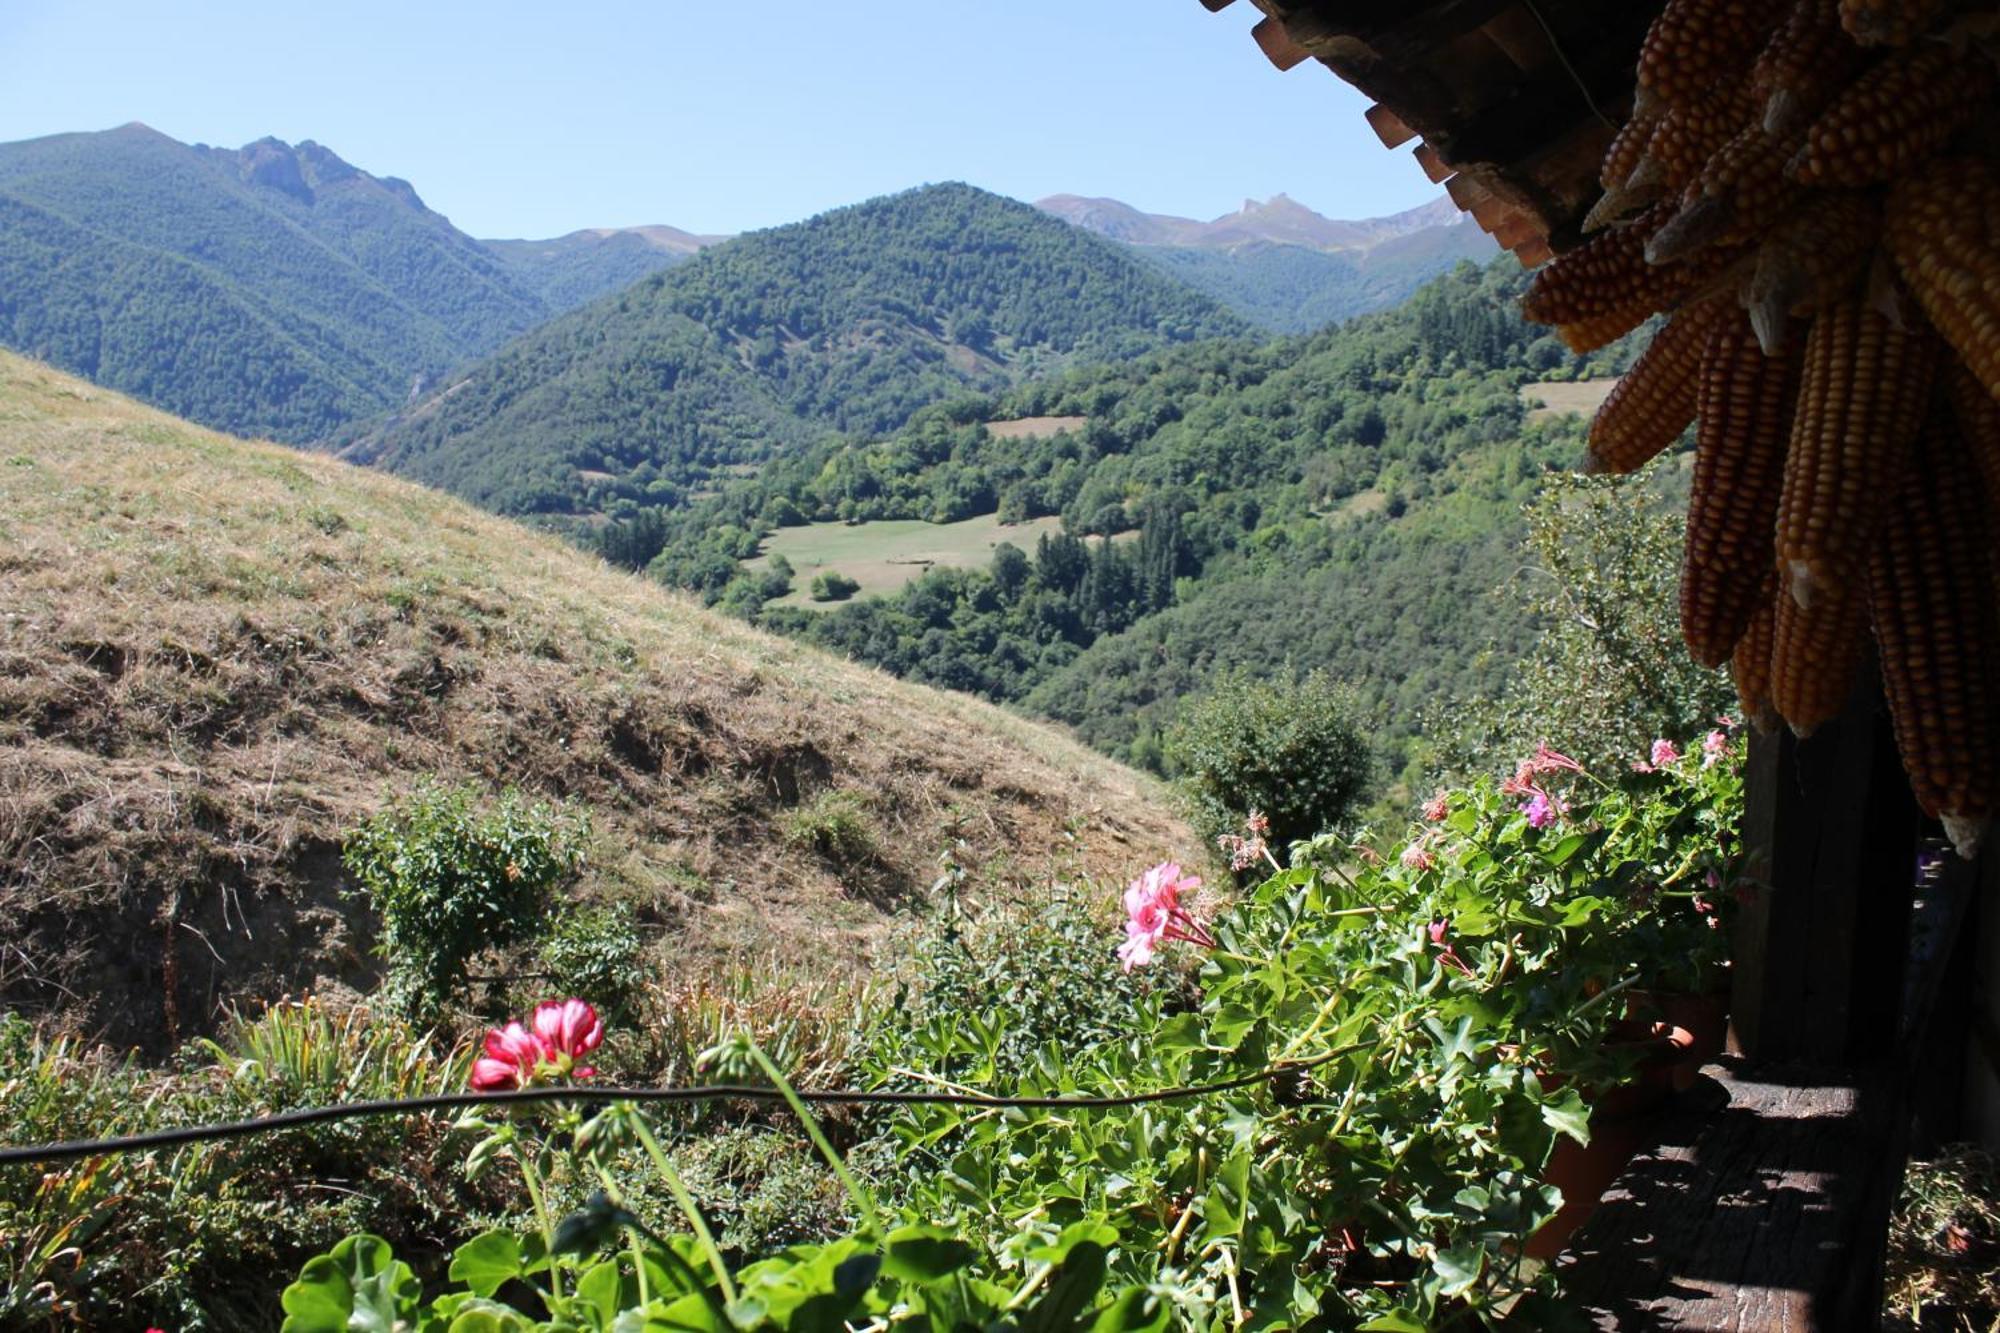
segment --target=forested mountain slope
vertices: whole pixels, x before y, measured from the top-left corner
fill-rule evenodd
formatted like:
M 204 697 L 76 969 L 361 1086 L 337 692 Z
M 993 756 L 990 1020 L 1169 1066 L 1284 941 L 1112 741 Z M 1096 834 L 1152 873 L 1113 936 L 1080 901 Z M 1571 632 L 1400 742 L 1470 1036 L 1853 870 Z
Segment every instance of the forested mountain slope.
M 716 952 L 795 953 L 822 969 L 854 958 L 891 911 L 932 882 L 937 854 L 953 845 L 984 896 L 1047 876 L 1055 864 L 1122 881 L 1137 861 L 1195 853 L 1149 782 L 1055 733 L 973 700 L 904 683 L 734 622 L 562 544 L 403 481 L 324 458 L 213 434 L 46 368 L 0 352 L 0 677 L 0 1004 L 58 1015 L 116 1045 L 165 1043 L 209 1025 L 222 1002 L 369 981 L 371 927 L 343 892 L 340 845 L 358 823 L 428 776 L 573 802 L 593 825 L 585 898 L 629 902 L 680 976 Z M 810 836 L 826 808 L 845 820 L 836 855 Z
M 1244 323 L 1192 289 L 1152 272 L 1118 247 L 1022 205 L 962 184 L 923 187 L 713 246 L 694 259 L 541 328 L 459 375 L 428 398 L 348 442 L 347 453 L 509 512 L 588 512 L 619 501 L 674 505 L 727 469 L 778 457 L 817 438 L 895 430 L 921 407 L 969 389 L 996 389 L 1069 363 L 1126 357 L 1151 348 L 1246 330 Z
M 860 601 L 829 612 L 765 607 L 761 620 L 917 679 L 1010 701 L 1071 724 L 1105 749 L 1144 761 L 1179 700 L 1229 664 L 1266 674 L 1321 667 L 1356 686 L 1394 768 L 1426 702 L 1487 692 L 1532 631 L 1495 592 L 1516 571 L 1521 509 L 1548 468 L 1573 464 L 1581 449 L 1577 418 L 1529 421 L 1518 390 L 1529 380 L 1615 371 L 1624 345 L 1583 362 L 1517 316 L 1518 269 L 1506 260 L 1482 272 L 1467 265 L 1402 306 L 1305 339 L 1215 342 L 1159 352 L 932 409 L 888 441 L 823 445 L 664 523 L 654 573 L 749 611 L 777 590 L 767 572 L 734 563 L 773 524 L 822 519 L 1062 516 L 1065 533 L 998 556 L 989 571 L 935 570 L 892 598 Z M 994 434 L 984 423 L 1023 417 L 1077 420 L 1077 426 L 1040 439 Z
M 644 277 L 686 261 L 702 249 L 727 237 L 692 234 L 666 225 L 608 229 L 587 229 L 543 240 L 485 240 L 480 243 L 506 266 L 519 282 L 538 295 L 551 311 L 568 310 L 629 286 Z
M 214 426 L 304 443 L 346 422 L 403 401 L 427 379 L 546 318 L 548 307 L 482 246 L 426 207 L 407 183 L 362 172 L 320 145 L 265 139 L 236 150 L 189 146 L 137 124 L 101 133 L 70 134 L 0 145 L 0 342 Z

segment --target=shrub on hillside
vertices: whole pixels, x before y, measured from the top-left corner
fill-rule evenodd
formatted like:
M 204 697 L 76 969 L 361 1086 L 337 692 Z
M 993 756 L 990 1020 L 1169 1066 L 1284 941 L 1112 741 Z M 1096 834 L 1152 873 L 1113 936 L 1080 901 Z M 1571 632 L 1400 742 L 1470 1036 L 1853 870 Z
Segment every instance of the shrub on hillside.
M 858 581 L 837 571 L 826 571 L 816 576 L 812 581 L 809 594 L 812 600 L 822 602 L 847 600 L 860 590 L 860 585 Z
M 524 942 L 545 924 L 554 893 L 580 870 L 588 828 L 582 814 L 528 801 L 512 789 L 491 807 L 482 806 L 474 789 L 427 783 L 367 821 L 348 839 L 343 858 L 382 920 L 379 950 L 386 962 L 385 998 L 405 1014 L 430 1019 L 464 990 L 467 963 L 482 950 Z
M 644 955 L 643 943 L 631 908 L 622 902 L 604 906 L 572 908 L 561 916 L 539 946 L 544 986 L 567 994 L 590 995 L 609 1018 L 620 1018 L 630 1011 L 641 987 L 652 978 L 652 969 Z
M 1357 725 L 1350 692 L 1318 671 L 1294 680 L 1257 681 L 1239 669 L 1225 673 L 1208 693 L 1186 704 L 1164 738 L 1163 751 L 1170 770 L 1177 773 L 1196 829 L 1209 841 L 1236 832 L 1253 810 L 1268 819 L 1270 843 L 1279 848 L 1341 826 L 1355 809 L 1370 771 L 1370 753 Z

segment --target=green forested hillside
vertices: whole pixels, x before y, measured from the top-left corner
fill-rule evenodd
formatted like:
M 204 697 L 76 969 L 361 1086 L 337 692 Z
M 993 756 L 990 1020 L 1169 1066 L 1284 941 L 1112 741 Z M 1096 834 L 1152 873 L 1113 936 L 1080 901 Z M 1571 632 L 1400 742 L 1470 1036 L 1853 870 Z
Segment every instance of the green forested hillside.
M 1355 685 L 1395 768 L 1424 704 L 1441 696 L 1486 694 L 1533 630 L 1497 592 L 1519 564 L 1520 509 L 1550 467 L 1572 464 L 1581 447 L 1575 418 L 1529 423 L 1518 390 L 1527 380 L 1613 372 L 1623 347 L 1582 362 L 1518 318 L 1513 300 L 1521 280 L 1509 261 L 1480 272 L 1467 265 L 1399 308 L 1305 339 L 1219 341 L 1171 349 L 928 410 L 890 440 L 822 444 L 676 517 L 629 516 L 599 535 L 608 554 L 652 562 L 655 574 L 751 612 L 780 589 L 770 572 L 736 564 L 773 524 L 830 519 L 1063 516 L 1066 532 L 1023 551 L 1000 550 L 989 571 L 935 570 L 892 598 L 860 601 L 830 612 L 765 607 L 761 620 L 917 679 L 1011 701 L 1067 722 L 1112 752 L 1153 761 L 1157 734 L 1178 702 L 1224 666 L 1241 664 L 1263 674 L 1321 666 Z M 983 422 L 1033 416 L 1084 420 L 1051 438 L 1001 438 Z
M 1180 342 L 1247 331 L 1245 324 L 1200 294 L 1150 271 L 1119 248 L 1014 202 L 962 185 L 941 185 L 883 198 L 712 247 L 697 258 L 539 329 L 460 375 L 413 409 L 372 427 L 347 444 L 349 453 L 512 512 L 574 512 L 623 503 L 672 506 L 731 466 L 763 461 L 833 434 L 893 431 L 926 405 L 971 389 L 1001 389 L 1029 375 Z
M 572 309 L 628 286 L 649 275 L 685 262 L 706 245 L 724 238 L 700 236 L 665 227 L 587 230 L 542 240 L 485 240 L 480 243 L 501 262 L 520 283 L 538 295 L 552 312 Z
M 544 319 L 548 308 L 481 246 L 425 207 L 407 183 L 370 176 L 310 141 L 294 147 L 268 138 L 236 151 L 187 145 L 137 124 L 101 133 L 73 134 L 0 145 L 0 253 L 9 278 L 0 299 L 0 342 L 212 425 L 292 441 L 312 441 L 352 418 L 404 401 L 416 384 Z

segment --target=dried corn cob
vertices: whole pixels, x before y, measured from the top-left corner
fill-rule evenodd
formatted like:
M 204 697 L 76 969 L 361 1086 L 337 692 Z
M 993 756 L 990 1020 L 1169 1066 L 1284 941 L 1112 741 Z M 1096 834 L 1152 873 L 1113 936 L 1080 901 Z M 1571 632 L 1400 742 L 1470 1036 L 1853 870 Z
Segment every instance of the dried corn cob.
M 1802 187 L 1787 177 L 1784 168 L 1798 147 L 1795 139 L 1771 135 L 1754 123 L 1740 131 L 1704 165 L 1683 194 L 1676 215 L 1661 225 L 1646 245 L 1646 258 L 1655 265 L 1680 261 L 1710 247 L 1727 246 L 1753 241 L 1803 197 Z
M 1727 299 L 1713 298 L 1681 310 L 1665 325 L 1600 406 L 1591 423 L 1585 472 L 1628 474 L 1668 447 L 1694 418 L 1705 345 L 1723 315 L 1736 313 Z
M 1872 194 L 1837 192 L 1818 200 L 1771 233 L 1759 248 L 1754 267 L 1741 299 L 1766 353 L 1776 354 L 1793 316 L 1809 314 L 1857 291 L 1866 258 L 1881 236 L 1881 204 Z
M 1886 214 L 1885 241 L 1899 272 L 1927 316 L 1989 392 L 2000 391 L 2000 178 L 1991 166 L 1977 159 L 1959 158 L 1933 161 L 1892 189 Z
M 1774 620 L 1770 688 L 1773 707 L 1798 737 L 1805 738 L 1841 712 L 1851 691 L 1854 668 L 1866 638 L 1866 599 L 1861 588 L 1853 588 L 1838 596 L 1818 596 L 1809 607 L 1800 603 L 1788 577 L 1781 575 Z
M 1941 404 L 1919 436 L 1916 462 L 1892 504 L 1870 559 L 1869 604 L 1885 692 L 1900 752 L 1918 803 L 1927 815 L 1942 817 L 1958 851 L 1969 860 L 1993 812 L 2000 750 L 1991 666 L 2000 650 L 2000 627 L 1996 627 L 1988 516 Z
M 1906 45 L 1943 12 L 1945 5 L 1943 0 L 1840 0 L 1842 26 L 1857 42 L 1867 45 Z
M 1767 569 L 1758 594 L 1756 609 L 1745 632 L 1737 644 L 1730 660 L 1731 675 L 1745 719 L 1766 735 L 1774 730 L 1779 721 L 1772 698 L 1771 684 L 1778 592 L 1775 572 Z
M 1679 192 L 1695 181 L 1711 158 L 1732 141 L 1752 118 L 1752 104 L 1746 85 L 1736 84 L 1692 105 L 1675 107 L 1666 112 L 1645 144 L 1643 156 L 1629 181 L 1630 188 L 1665 187 Z
M 1697 455 L 1689 502 L 1680 596 L 1682 633 L 1696 661 L 1715 667 L 1730 657 L 1769 591 L 1769 577 L 1775 561 L 1774 531 L 1798 379 L 1798 358 L 1766 356 L 1746 315 L 1725 304 L 1726 314 L 1708 339 L 1699 374 Z
M 1980 57 L 1955 55 L 1949 48 L 1934 45 L 1896 54 L 1874 67 L 1842 93 L 1810 126 L 1803 146 L 1786 166 L 1787 176 L 1804 185 L 1859 187 L 1893 180 L 1941 149 L 1954 134 L 1990 108 L 1994 83 L 1992 67 Z
M 1863 60 L 1862 52 L 1841 28 L 1838 0 L 1801 0 L 1760 53 L 1747 82 L 1753 100 L 1763 107 L 1763 123 L 1768 133 L 1783 134 L 1800 130 L 1845 87 Z
M 2000 519 L 2000 404 L 1965 366 L 1954 357 L 1947 357 L 1942 376 L 1952 412 L 1956 435 L 1971 458 L 1982 485 L 1988 513 Z
M 1555 260 L 1539 272 L 1522 300 L 1523 315 L 1533 322 L 1556 325 L 1563 339 L 1578 353 L 1595 349 L 1637 327 L 1649 316 L 1677 305 L 1741 256 L 1739 251 L 1719 248 L 1685 264 L 1650 265 L 1644 256 L 1645 243 L 1672 208 L 1659 205 L 1626 226 L 1601 233 Z
M 1614 137 L 1607 149 L 1600 168 L 1600 184 L 1607 191 L 1615 191 L 1625 186 L 1639 163 L 1658 124 L 1658 116 L 1640 116 L 1635 114 L 1629 118 Z
M 1785 12 L 1784 0 L 1669 0 L 1644 39 L 1637 76 L 1640 110 L 1649 110 L 1656 105 L 1683 106 L 1695 103 L 1717 85 L 1741 75 Z
M 1805 347 L 1805 365 L 1789 447 L 1776 533 L 1778 560 L 1789 590 L 1801 606 L 1846 601 L 1859 584 L 1881 515 L 1902 475 L 1928 400 L 1936 357 L 1936 340 L 1927 329 L 1900 330 L 1856 300 L 1833 305 L 1814 319 Z

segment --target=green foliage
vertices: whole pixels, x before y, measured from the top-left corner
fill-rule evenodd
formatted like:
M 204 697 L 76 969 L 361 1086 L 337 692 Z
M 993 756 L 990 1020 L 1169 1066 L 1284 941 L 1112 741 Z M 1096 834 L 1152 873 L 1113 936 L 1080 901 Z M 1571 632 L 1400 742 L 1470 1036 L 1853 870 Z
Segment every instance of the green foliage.
M 631 907 L 623 902 L 591 907 L 572 907 L 561 914 L 540 941 L 537 951 L 549 990 L 565 996 L 588 996 L 608 1022 L 629 1016 L 642 987 L 651 979 L 653 969 L 646 959 L 644 945 Z
M 1536 562 L 1518 575 L 1511 588 L 1518 615 L 1541 630 L 1507 674 L 1505 687 L 1495 695 L 1433 707 L 1426 730 L 1437 742 L 1436 766 L 1450 773 L 1469 772 L 1494 753 L 1523 752 L 1551 734 L 1569 737 L 1579 759 L 1606 767 L 1644 754 L 1652 739 L 1700 733 L 1735 706 L 1735 694 L 1726 672 L 1704 669 L 1690 658 L 1679 632 L 1677 596 L 1683 539 L 1684 458 L 1670 457 L 1632 479 L 1556 476 L 1527 509 L 1528 547 Z
M 1025 1093 L 1078 1089 L 1142 1090 L 1230 1080 L 1282 1063 L 1290 1072 L 1211 1095 L 1132 1109 L 996 1117 L 972 1107 L 910 1107 L 895 1119 L 898 1176 L 887 1188 L 908 1217 L 954 1219 L 967 1242 L 1019 1257 L 1062 1228 L 1106 1224 L 1120 1235 L 1110 1281 L 1172 1290 L 1183 1327 L 1234 1328 L 1239 1308 L 1257 1328 L 1545 1327 L 1558 1316 L 1554 1273 L 1522 1258 L 1522 1244 L 1554 1214 L 1560 1196 L 1539 1179 L 1558 1139 L 1587 1137 L 1591 1110 L 1579 1088 L 1611 1086 L 1632 1072 L 1633 1054 L 1606 1039 L 1651 1016 L 1634 996 L 1644 989 L 1707 985 L 1727 935 L 1718 927 L 1742 870 L 1733 832 L 1743 796 L 1731 745 L 1710 765 L 1692 739 L 1688 756 L 1650 773 L 1578 774 L 1550 755 L 1500 789 L 1488 780 L 1441 797 L 1390 859 L 1358 862 L 1348 844 L 1327 837 L 1220 913 L 1188 908 L 1182 935 L 1212 937 L 1215 947 L 1173 943 L 1201 960 L 1198 1003 L 1190 1010 L 1168 1002 L 1171 992 L 1136 1002 L 1121 1029 L 1098 1041 L 1051 1040 L 1013 1086 Z M 982 1066 L 993 1039 L 976 1024 L 915 1027 L 897 1059 L 919 1079 Z M 1527 781 L 1560 811 L 1537 828 L 1521 810 Z
M 18 1328 L 162 1327 L 195 1331 L 272 1327 L 278 1320 L 276 1275 L 294 1271 L 308 1256 L 356 1230 L 375 1230 L 420 1254 L 429 1237 L 448 1233 L 460 1213 L 492 1207 L 492 1195 L 456 1179 L 443 1122 L 423 1115 L 323 1124 L 266 1137 L 193 1146 L 174 1153 L 109 1156 L 61 1165 L 0 1168 L 0 1326 Z M 28 1144 L 237 1119 L 341 1101 L 426 1095 L 462 1086 L 463 1053 L 439 1050 L 398 1022 L 309 1000 L 275 1006 L 255 1020 L 235 1019 L 217 1041 L 191 1045 L 178 1072 L 150 1070 L 38 1034 L 16 1015 L 0 1015 L 0 1142 Z
M 481 355 L 548 315 L 542 299 L 517 284 L 486 250 L 426 208 L 405 183 L 368 177 L 317 144 L 262 140 L 239 151 L 186 146 L 137 124 L 102 133 L 62 135 L 0 146 L 0 286 L 10 298 L 0 309 L 0 342 L 208 425 L 298 442 L 320 439 L 345 422 L 405 401 L 414 377 L 436 376 L 468 356 Z
M 861 586 L 858 581 L 837 571 L 830 570 L 815 576 L 810 585 L 810 595 L 812 600 L 820 602 L 845 601 L 859 591 Z
M 1047 1049 L 1082 1050 L 1137 1034 L 1139 1013 L 1176 994 L 1178 979 L 1168 972 L 1126 974 L 1105 967 L 1107 922 L 1102 894 L 1087 885 L 1057 885 L 1043 904 L 1002 908 L 967 918 L 952 901 L 904 943 L 904 971 L 866 1031 L 864 1070 L 885 1082 L 908 1082 L 894 1072 L 919 1054 L 928 1072 L 968 1085 L 1009 1088 L 1042 1063 Z M 954 1053 L 941 1064 L 929 1056 L 941 1048 Z
M 1318 670 L 1293 680 L 1259 681 L 1239 669 L 1220 676 L 1205 694 L 1188 701 L 1164 739 L 1164 761 L 1178 774 L 1196 828 L 1208 842 L 1239 829 L 1253 810 L 1268 819 L 1270 840 L 1279 847 L 1343 828 L 1362 796 L 1370 768 L 1369 750 L 1356 719 L 1352 694 Z
M 830 790 L 819 793 L 784 816 L 783 829 L 786 839 L 794 844 L 806 846 L 836 865 L 857 866 L 874 857 L 877 851 L 877 833 L 864 795 L 844 790 Z
M 383 922 L 378 949 L 387 962 L 386 992 L 395 1006 L 418 1016 L 433 1016 L 462 991 L 468 961 L 483 950 L 530 939 L 543 928 L 554 892 L 580 871 L 588 829 L 582 815 L 530 802 L 510 789 L 492 809 L 481 809 L 478 791 L 468 787 L 447 788 L 433 783 L 423 786 L 367 821 L 348 839 L 343 858 Z

